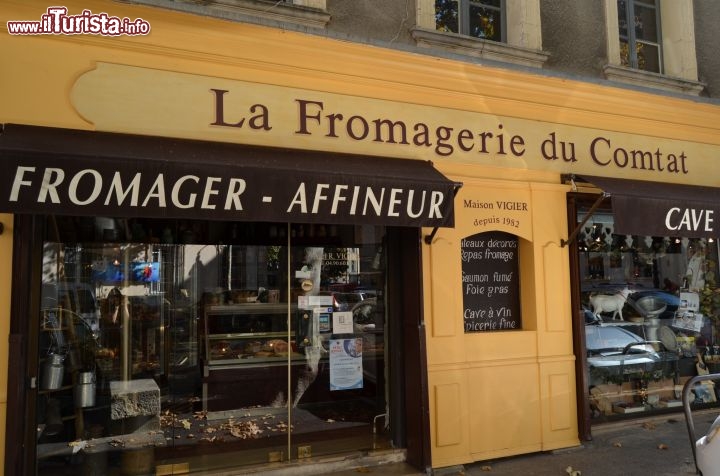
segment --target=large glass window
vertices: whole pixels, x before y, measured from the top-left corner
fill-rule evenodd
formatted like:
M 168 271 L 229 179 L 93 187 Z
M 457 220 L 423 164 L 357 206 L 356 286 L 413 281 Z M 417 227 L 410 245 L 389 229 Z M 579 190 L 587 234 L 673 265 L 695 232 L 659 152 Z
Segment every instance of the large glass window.
M 436 0 L 435 7 L 436 29 L 441 31 L 457 33 L 477 38 L 498 41 L 505 41 L 504 22 L 504 0 L 480 0 L 476 1 L 466 0 Z
M 43 252 L 42 314 L 38 328 L 37 352 L 40 381 L 36 406 L 38 475 L 67 474 L 68 468 L 82 468 L 92 474 L 147 474 L 169 470 L 212 470 L 386 446 L 386 343 L 384 227 L 78 218 L 51 218 Z
M 578 253 L 582 315 L 584 319 L 587 378 L 589 389 L 591 417 L 595 423 L 631 415 L 635 416 L 682 407 L 680 399 L 682 386 L 689 378 L 703 372 L 720 372 L 720 351 L 717 330 L 720 299 L 717 288 L 718 248 L 714 240 L 668 237 L 621 235 L 614 233 L 612 213 L 609 209 L 593 213 L 578 235 Z M 714 386 L 709 384 L 693 388 L 693 406 L 715 405 L 718 398 Z M 588 210 L 580 210 L 577 223 L 582 222 Z
M 656 0 L 618 0 L 617 4 L 620 45 L 621 64 L 632 68 L 659 73 L 663 73 L 660 26 L 660 11 Z

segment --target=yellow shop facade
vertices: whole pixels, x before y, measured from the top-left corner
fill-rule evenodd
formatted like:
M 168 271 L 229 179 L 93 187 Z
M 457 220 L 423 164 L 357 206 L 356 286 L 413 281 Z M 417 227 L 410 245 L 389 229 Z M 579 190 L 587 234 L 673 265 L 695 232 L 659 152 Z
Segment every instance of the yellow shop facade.
M 93 35 L 1 35 L 0 50 L 10 68 L 2 75 L 0 253 L 6 270 L 0 278 L 0 348 L 5 474 L 61 474 L 74 466 L 92 474 L 183 474 L 336 462 L 335 455 L 404 460 L 423 470 L 574 446 L 590 436 L 590 421 L 601 397 L 592 392 L 584 358 L 583 283 L 608 278 L 610 264 L 601 276 L 584 245 L 592 242 L 585 215 L 600 216 L 602 190 L 629 194 L 626 184 L 661 182 L 681 200 L 682 183 L 690 185 L 687 209 L 702 201 L 696 189 L 715 190 L 714 159 L 719 145 L 715 107 L 702 103 L 605 86 L 355 44 L 317 36 L 112 2 L 89 1 L 67 3 L 68 12 L 107 12 L 120 18 L 141 19 L 151 27 L 146 35 L 109 37 Z M 715 236 L 711 217 L 683 219 L 681 212 L 668 235 L 696 239 Z M 8 1 L 1 22 L 41 19 L 47 7 Z M 656 234 L 621 230 L 623 236 Z

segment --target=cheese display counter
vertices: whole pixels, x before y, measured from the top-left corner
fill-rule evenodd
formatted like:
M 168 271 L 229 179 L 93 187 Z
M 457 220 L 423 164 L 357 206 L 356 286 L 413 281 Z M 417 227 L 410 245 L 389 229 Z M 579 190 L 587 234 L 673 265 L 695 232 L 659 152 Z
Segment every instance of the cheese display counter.
M 205 373 L 218 368 L 241 367 L 260 363 L 265 364 L 276 362 L 284 363 L 290 353 L 293 359 L 302 358 L 302 354 L 297 353 L 297 345 L 293 342 L 296 332 L 288 330 L 289 313 L 294 314 L 294 307 L 286 304 L 251 302 L 253 303 L 207 306 L 204 313 L 205 347 Z
M 287 382 L 288 363 L 292 390 L 309 400 L 326 400 L 330 388 L 330 347 L 332 342 L 355 341 L 362 356 L 362 376 L 367 383 L 375 383 L 379 368 L 383 366 L 384 348 L 384 330 L 372 322 L 372 300 L 354 312 L 344 313 L 351 321 L 342 332 L 332 332 L 333 308 L 320 306 L 298 309 L 296 304 L 253 302 L 206 306 L 203 313 L 203 403 L 203 411 L 223 411 L 260 405 L 271 405 L 287 398 L 285 388 L 278 386 L 278 382 Z M 315 386 L 309 393 L 305 392 L 311 383 Z M 312 381 L 304 382 L 308 375 L 313 375 Z

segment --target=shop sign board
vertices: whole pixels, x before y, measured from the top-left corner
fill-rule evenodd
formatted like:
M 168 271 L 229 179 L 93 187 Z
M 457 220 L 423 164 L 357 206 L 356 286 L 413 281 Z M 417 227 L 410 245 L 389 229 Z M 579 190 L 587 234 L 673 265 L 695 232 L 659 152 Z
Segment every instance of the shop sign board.
M 626 235 L 657 236 L 680 236 L 692 238 L 712 238 L 720 236 L 720 188 L 680 184 L 670 184 L 592 176 L 581 176 L 586 180 L 601 188 L 611 197 L 615 233 Z
M 98 130 L 269 146 L 288 146 L 296 149 L 329 151 L 491 166 L 495 167 L 605 176 L 670 183 L 687 183 L 715 186 L 711 165 L 720 148 L 712 144 L 564 124 L 538 118 L 531 120 L 474 110 L 470 100 L 463 108 L 443 108 L 420 104 L 245 81 L 240 78 L 224 78 L 99 62 L 94 69 L 77 76 L 69 98 L 77 112 Z
M 236 145 L 15 125 L 6 125 L 0 141 L 0 211 L 85 216 L 124 216 L 246 221 L 444 227 L 453 225 L 455 184 L 437 171 L 430 162 L 422 161 L 250 147 Z
M 463 309 L 464 328 L 466 333 L 487 331 L 518 330 L 522 328 L 519 297 L 519 269 L 518 250 L 519 240 L 516 235 L 500 231 L 491 231 L 474 234 L 461 240 Z

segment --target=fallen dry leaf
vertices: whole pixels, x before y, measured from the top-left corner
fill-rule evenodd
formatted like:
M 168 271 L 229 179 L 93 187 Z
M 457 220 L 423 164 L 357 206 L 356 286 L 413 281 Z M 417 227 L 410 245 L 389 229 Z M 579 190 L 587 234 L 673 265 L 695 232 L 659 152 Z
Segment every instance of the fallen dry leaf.
M 665 450 L 669 449 L 669 446 L 663 443 L 662 443 L 658 445 L 658 449 Z
M 492 471 L 492 467 L 486 465 L 481 467 L 481 471 L 485 471 L 487 472 Z
M 622 447 L 622 443 L 620 442 L 615 442 L 614 441 L 613 446 L 618 448 Z
M 650 422 L 644 422 L 642 425 L 642 427 L 648 430 L 652 430 L 656 429 L 656 425 L 654 423 Z

